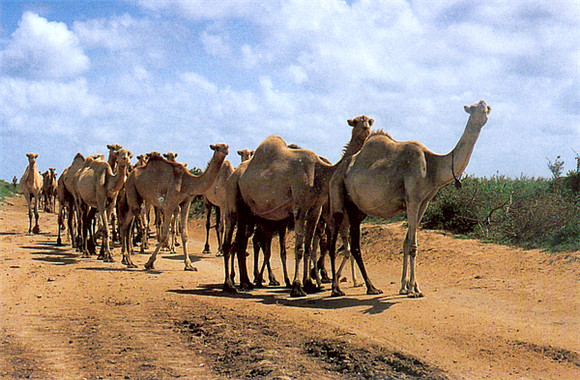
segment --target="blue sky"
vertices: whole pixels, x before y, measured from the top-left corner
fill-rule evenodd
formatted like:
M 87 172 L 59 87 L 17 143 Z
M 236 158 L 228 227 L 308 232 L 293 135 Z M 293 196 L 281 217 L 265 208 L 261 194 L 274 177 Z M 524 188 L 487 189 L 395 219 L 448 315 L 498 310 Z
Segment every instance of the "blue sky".
M 136 155 L 154 150 L 179 152 L 179 160 L 203 169 L 211 156 L 210 144 L 222 142 L 230 144 L 230 161 L 238 165 L 237 149 L 254 148 L 270 134 L 279 134 L 289 143 L 296 143 L 336 162 L 351 134 L 346 120 L 365 113 L 376 120 L 374 127 L 387 130 L 396 140 L 418 140 L 437 153 L 448 153 L 460 137 L 468 118 L 462 107 L 484 99 L 493 109 L 479 139 L 466 173 L 478 176 L 551 176 L 545 161 L 561 155 L 567 171 L 575 167 L 575 151 L 580 153 L 580 1 L 470 1 L 340 0 L 138 1 L 0 1 L 0 179 L 20 178 L 27 164 L 26 152 L 39 153 L 38 168 L 56 167 L 59 173 L 70 164 L 77 151 L 87 155 L 106 152 L 106 144 L 120 143 Z

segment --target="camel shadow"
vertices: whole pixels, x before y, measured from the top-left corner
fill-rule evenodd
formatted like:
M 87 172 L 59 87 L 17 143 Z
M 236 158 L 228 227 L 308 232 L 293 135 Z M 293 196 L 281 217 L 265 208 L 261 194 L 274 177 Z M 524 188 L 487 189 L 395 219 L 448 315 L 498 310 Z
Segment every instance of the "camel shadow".
M 184 255 L 182 254 L 166 254 L 161 256 L 159 256 L 163 259 L 173 260 L 184 261 Z M 196 255 L 188 254 L 189 257 L 192 263 L 198 262 L 201 261 L 202 257 Z
M 0 236 L 6 236 L 15 235 L 19 235 L 19 233 L 15 232 L 0 232 Z
M 399 296 L 388 296 L 384 295 L 372 296 L 363 295 L 359 296 L 355 296 L 333 297 L 318 295 L 314 297 L 312 295 L 305 298 L 288 298 L 288 289 L 281 287 L 272 287 L 259 289 L 267 291 L 259 294 L 251 291 L 239 291 L 234 294 L 223 291 L 223 284 L 204 284 L 195 289 L 182 289 L 168 290 L 168 292 L 184 295 L 189 295 L 219 297 L 242 299 L 253 299 L 265 305 L 281 305 L 291 307 L 319 309 L 327 310 L 344 309 L 356 307 L 368 307 L 360 312 L 364 314 L 380 314 L 399 302 L 392 302 Z
M 69 248 L 63 247 L 59 247 L 54 243 L 42 242 L 34 246 L 21 246 L 21 248 L 26 249 L 35 250 L 29 254 L 33 255 L 43 256 L 41 257 L 33 257 L 33 260 L 47 262 L 62 265 L 74 264 L 74 263 L 78 262 L 78 254 L 69 252 Z

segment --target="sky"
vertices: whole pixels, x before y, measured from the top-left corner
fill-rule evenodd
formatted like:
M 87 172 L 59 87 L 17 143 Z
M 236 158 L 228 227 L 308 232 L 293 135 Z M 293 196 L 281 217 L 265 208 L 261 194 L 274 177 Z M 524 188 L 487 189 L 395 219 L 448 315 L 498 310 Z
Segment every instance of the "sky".
M 398 141 L 416 140 L 437 154 L 451 151 L 461 136 L 469 117 L 462 106 L 485 100 L 492 108 L 465 173 L 473 176 L 551 177 L 546 160 L 564 160 L 564 172 L 576 168 L 575 157 L 580 153 L 580 0 L 531 1 L 365 0 L 210 0 L 26 1 L 0 0 L 0 179 L 20 178 L 27 165 L 26 152 L 39 153 L 37 164 L 41 171 L 55 166 L 58 173 L 70 165 L 77 151 L 85 155 L 107 153 L 106 144 L 119 143 L 136 155 L 151 151 L 179 153 L 178 160 L 203 169 L 212 156 L 209 144 L 226 143 L 230 146 L 229 160 L 236 166 L 240 162 L 236 149 L 255 148 L 272 133 L 336 162 L 351 134 L 346 120 L 364 114 L 376 120 L 372 128 L 387 130 Z

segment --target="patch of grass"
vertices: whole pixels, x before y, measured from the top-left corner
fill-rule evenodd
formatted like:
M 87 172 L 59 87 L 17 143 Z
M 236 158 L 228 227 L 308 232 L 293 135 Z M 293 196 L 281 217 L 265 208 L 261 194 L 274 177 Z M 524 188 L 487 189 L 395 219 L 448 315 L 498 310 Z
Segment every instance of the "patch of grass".
M 5 198 L 13 196 L 20 193 L 20 191 L 18 187 L 11 183 L 7 182 L 3 180 L 0 180 L 0 203 L 3 203 L 5 200 Z
M 580 195 L 574 186 L 576 179 L 569 179 L 575 172 L 566 177 L 554 179 L 537 179 L 524 177 L 512 179 L 501 176 L 496 176 L 489 179 L 469 177 L 464 180 L 462 189 L 457 190 L 452 186 L 447 186 L 441 189 L 428 208 L 423 219 L 423 227 L 430 229 L 442 229 L 468 237 L 496 243 L 513 245 L 525 248 L 540 248 L 555 252 L 580 250 Z

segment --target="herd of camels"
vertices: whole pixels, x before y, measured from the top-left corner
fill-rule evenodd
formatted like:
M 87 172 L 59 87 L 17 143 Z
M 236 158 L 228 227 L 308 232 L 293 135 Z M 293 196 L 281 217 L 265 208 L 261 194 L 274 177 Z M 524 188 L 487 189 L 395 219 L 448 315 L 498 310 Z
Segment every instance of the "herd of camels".
M 101 155 L 84 157 L 79 152 L 57 180 L 54 168 L 41 175 L 36 164 L 37 154 L 28 153 L 28 166 L 19 183 L 28 205 L 29 233 L 38 233 L 38 200 L 46 195 L 45 205 L 55 198 L 59 201 L 57 244 L 61 244 L 61 231 L 66 218 L 71 244 L 86 256 L 94 252 L 96 235 L 102 237 L 99 259 L 113 261 L 110 244 L 112 229 L 114 241 L 117 229 L 122 253 L 122 263 L 131 269 L 136 267 L 131 258 L 134 244 L 140 240 L 142 250 L 147 244 L 150 209 L 155 209 L 157 217 L 157 244 L 144 268 L 152 270 L 159 251 L 170 244 L 171 236 L 180 233 L 186 270 L 195 270 L 187 253 L 187 219 L 194 196 L 203 195 L 208 211 L 205 252 L 209 252 L 208 240 L 211 206 L 216 208 L 219 251 L 223 255 L 225 276 L 223 291 L 236 292 L 234 260 L 237 256 L 240 289 L 249 289 L 262 285 L 265 267 L 269 270 L 270 284 L 278 284 L 269 265 L 271 240 L 275 233 L 279 233 L 285 284 L 291 289 L 291 296 L 299 297 L 321 289 L 323 280 L 332 281 L 331 296 L 344 295 L 338 283 L 344 262 L 337 271 L 335 263 L 337 239 L 340 235 L 358 266 L 369 294 L 381 294 L 368 277 L 361 254 L 360 225 L 366 216 L 389 218 L 406 212 L 408 230 L 403 245 L 403 264 L 400 293 L 416 298 L 423 295 L 416 278 L 417 229 L 428 204 L 442 186 L 457 179 L 466 168 L 482 127 L 486 124 L 491 109 L 483 100 L 465 108 L 469 116 L 464 132 L 451 152 L 444 155 L 435 154 L 419 142 L 395 140 L 383 130 L 370 131 L 375 120 L 363 115 L 347 121 L 353 131 L 340 160 L 333 165 L 312 151 L 288 144 L 279 136 L 269 136 L 253 151 L 241 149 L 242 163 L 235 169 L 227 159 L 228 144 L 211 145 L 213 155 L 205 171 L 199 175 L 191 174 L 183 163 L 176 162 L 177 154 L 152 152 L 138 157 L 138 164 L 131 166 L 132 153 L 117 144 L 107 146 L 109 150 L 108 161 Z M 295 263 L 294 280 L 290 283 L 286 263 L 284 236 L 291 223 L 295 232 Z M 246 265 L 248 239 L 253 235 L 255 249 L 254 282 L 250 281 Z M 330 259 L 332 279 L 328 278 L 324 269 L 324 256 L 327 252 Z M 261 248 L 265 256 L 259 269 L 257 254 Z M 316 253 L 318 244 L 321 248 L 320 257 Z

